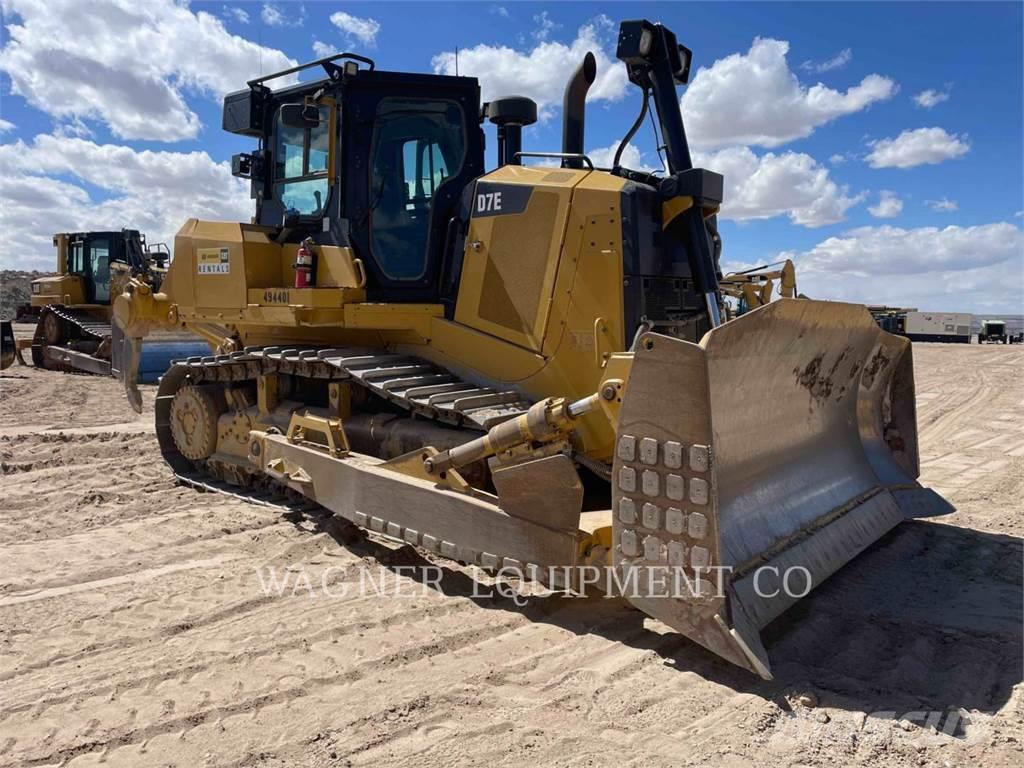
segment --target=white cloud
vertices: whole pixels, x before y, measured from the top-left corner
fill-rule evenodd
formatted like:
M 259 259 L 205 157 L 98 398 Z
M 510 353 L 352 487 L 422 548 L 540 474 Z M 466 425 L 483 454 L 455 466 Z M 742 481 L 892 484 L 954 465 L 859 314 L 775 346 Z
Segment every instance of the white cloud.
M 894 167 L 899 168 L 909 168 L 924 164 L 935 164 L 964 155 L 969 151 L 970 145 L 966 134 L 960 136 L 948 134 L 944 129 L 936 127 L 902 131 L 896 138 L 888 138 L 869 143 L 872 148 L 866 159 L 872 168 Z
M 967 227 L 955 226 L 905 229 L 887 225 L 855 228 L 837 237 L 829 238 L 799 256 L 806 267 L 853 275 L 919 275 L 935 271 L 960 271 L 990 266 L 1011 260 L 1024 261 L 1024 235 L 1020 228 L 1006 222 Z
M 597 168 L 612 168 L 614 157 L 620 142 L 616 140 L 609 147 L 590 149 L 586 154 Z M 643 162 L 641 151 L 634 145 L 629 142 L 624 149 L 620 159 L 620 165 L 633 170 L 650 170 Z
M 291 2 L 281 6 L 268 2 L 263 4 L 260 15 L 262 20 L 266 25 L 276 27 L 299 27 L 303 25 L 307 16 L 305 5 Z
M 75 117 L 70 120 L 60 124 L 54 129 L 53 134 L 57 136 L 69 138 L 93 138 L 93 131 L 80 118 Z
M 932 89 L 925 90 L 917 94 L 913 97 L 914 101 L 918 106 L 926 109 L 930 109 L 940 103 L 947 101 L 950 97 L 950 93 L 948 88 L 943 91 L 939 91 Z
M 173 235 L 189 217 L 248 222 L 254 210 L 246 182 L 231 176 L 229 162 L 215 163 L 206 152 L 137 151 L 126 146 L 104 145 L 85 140 L 43 134 L 28 143 L 21 141 L 0 146 L 0 195 L 5 203 L 0 209 L 0 229 L 7 234 L 0 247 L 0 264 L 7 268 L 30 269 L 52 269 L 55 260 L 51 238 L 53 232 L 132 227 L 145 232 L 150 242 L 173 242 Z M 95 199 L 82 183 L 101 189 L 111 196 L 107 199 Z
M 777 154 L 769 152 L 759 157 L 749 147 L 732 147 L 710 153 L 694 153 L 694 164 L 725 175 L 725 187 L 721 218 L 738 220 L 765 219 L 786 215 L 793 223 L 809 227 L 817 227 L 842 221 L 848 209 L 863 200 L 863 195 L 850 196 L 847 187 L 837 185 L 829 176 L 829 172 L 807 154 L 791 152 Z
M 875 206 L 871 206 L 867 209 L 871 215 L 877 218 L 895 218 L 903 211 L 903 201 L 893 192 L 889 190 L 881 190 L 879 201 Z
M 551 19 L 547 11 L 544 11 L 533 16 L 533 20 L 537 24 L 537 28 L 532 35 L 539 41 L 546 41 L 554 30 L 558 29 L 562 26 Z
M 16 125 L 13 123 L 4 119 L 0 118 L 0 133 L 5 133 L 12 130 L 16 128 Z
M 249 13 L 239 6 L 231 6 L 225 5 L 223 8 L 223 15 L 227 17 L 229 16 L 242 24 L 248 24 L 250 21 Z
M 338 51 L 336 47 L 318 40 L 314 39 L 312 46 L 315 58 L 324 58 Z
M 813 298 L 824 298 L 864 303 L 914 306 L 927 310 L 1019 313 L 1021 309 L 1020 281 L 1006 279 L 1007 274 L 1020 275 L 1024 269 L 1024 231 L 1006 221 L 978 226 L 904 229 L 891 226 L 861 227 L 825 240 L 803 253 L 785 252 L 779 258 L 794 258 L 801 290 Z
M 843 154 L 837 153 L 830 156 L 829 159 L 830 164 L 835 165 L 840 165 L 846 162 L 847 157 Z
M 939 212 L 952 212 L 958 210 L 958 202 L 944 198 L 937 200 L 927 200 L 926 203 L 932 210 Z
M 502 6 L 491 6 L 490 12 L 503 18 L 510 18 L 510 14 L 506 7 Z
M 460 74 L 477 77 L 481 84 L 483 100 L 487 101 L 501 96 L 516 95 L 528 96 L 538 103 L 541 119 L 552 117 L 554 106 L 560 103 L 567 80 L 588 51 L 594 52 L 597 63 L 597 77 L 588 94 L 588 101 L 618 101 L 626 95 L 628 83 L 625 68 L 610 52 L 612 41 L 605 39 L 609 28 L 602 16 L 580 27 L 574 40 L 567 44 L 555 41 L 540 42 L 530 50 L 517 50 L 507 46 L 482 44 L 458 51 L 458 69 Z M 433 57 L 432 66 L 435 73 L 453 75 L 456 71 L 454 51 L 445 51 Z
M 261 18 L 264 23 L 270 26 L 284 26 L 284 18 L 279 9 L 273 4 L 267 3 L 263 5 L 261 12 Z
M 117 138 L 171 141 L 196 137 L 200 128 L 200 118 L 189 108 L 184 96 L 185 91 L 201 92 L 216 98 L 241 87 L 257 72 L 286 68 L 297 63 L 280 51 L 263 47 L 226 31 L 220 18 L 165 0 L 137 3 L 130 0 L 98 0 L 86 4 L 76 0 L 3 0 L 10 42 L 0 51 L 0 68 L 10 76 L 12 91 L 56 119 L 85 119 L 105 122 Z
M 358 17 L 342 11 L 337 11 L 330 16 L 330 21 L 345 35 L 347 40 L 359 42 L 368 47 L 376 47 L 376 40 L 382 26 L 375 19 Z
M 845 48 L 832 58 L 821 62 L 805 61 L 800 66 L 801 69 L 817 73 L 821 73 L 844 67 L 847 64 L 852 60 L 852 50 L 849 48 Z
M 269 26 L 285 26 L 286 20 L 280 9 L 276 6 L 266 2 L 262 7 L 261 12 L 261 18 L 263 22 Z
M 709 148 L 730 145 L 755 145 L 774 147 L 811 134 L 816 128 L 840 117 L 861 111 L 876 102 L 888 99 L 896 93 L 898 87 L 891 79 L 875 74 L 868 75 L 859 84 L 842 93 L 819 83 L 809 88 L 802 85 L 786 63 L 789 42 L 757 37 L 746 54 L 733 54 L 699 70 L 680 101 L 687 125 L 688 138 L 695 147 Z

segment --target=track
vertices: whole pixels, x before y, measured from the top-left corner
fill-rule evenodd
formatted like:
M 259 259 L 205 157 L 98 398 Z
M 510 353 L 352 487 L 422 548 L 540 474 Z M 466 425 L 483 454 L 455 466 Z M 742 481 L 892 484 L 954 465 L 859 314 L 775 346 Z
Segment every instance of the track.
M 161 380 L 155 404 L 157 435 L 163 457 L 183 483 L 201 491 L 222 493 L 242 500 L 283 510 L 306 511 L 317 506 L 262 478 L 256 487 L 242 487 L 222 480 L 216 468 L 204 462 L 190 461 L 179 453 L 170 431 L 170 406 L 176 392 L 184 385 L 214 382 L 225 384 L 254 383 L 258 375 L 283 374 L 307 379 L 344 380 L 361 387 L 370 395 L 424 418 L 477 431 L 483 431 L 500 422 L 526 412 L 532 403 L 513 390 L 500 391 L 466 382 L 454 374 L 427 361 L 407 355 L 391 354 L 379 349 L 356 348 L 300 349 L 269 347 L 251 348 L 233 354 L 189 359 L 174 364 Z
M 114 381 L 13 368 L 0 375 L 0 688 L 0 766 L 289 766 L 486 764 L 692 766 L 1016 766 L 1021 757 L 1021 537 L 1024 529 L 1013 456 L 1003 471 L 959 478 L 944 457 L 1008 459 L 1003 441 L 1022 433 L 1020 369 L 1024 350 L 983 348 L 983 353 L 1010 352 L 968 377 L 980 348 L 915 345 L 926 482 L 960 482 L 946 491 L 959 510 L 948 518 L 904 524 L 770 627 L 766 639 L 778 679 L 764 684 L 614 600 L 534 596 L 522 609 L 506 598 L 482 596 L 489 581 L 471 569 L 370 539 L 342 544 L 331 520 L 289 513 L 179 486 L 162 461 L 152 431 L 154 388 L 144 388 L 146 413 L 136 421 Z M 904 730 L 883 712 L 958 708 L 974 714 L 955 736 Z M 440 568 L 437 584 L 424 584 L 409 566 Z M 813 710 L 796 702 L 808 691 L 820 700 Z
M 59 305 L 50 305 L 42 309 L 33 338 L 31 352 L 33 364 L 37 367 L 67 372 L 80 372 L 110 375 L 110 359 L 97 356 L 91 351 L 85 352 L 77 350 L 77 344 L 83 340 L 102 349 L 105 340 L 109 346 L 112 330 L 108 322 L 99 320 L 88 312 Z M 48 341 L 45 326 L 48 317 L 57 317 L 63 326 L 63 343 L 59 345 L 52 344 Z

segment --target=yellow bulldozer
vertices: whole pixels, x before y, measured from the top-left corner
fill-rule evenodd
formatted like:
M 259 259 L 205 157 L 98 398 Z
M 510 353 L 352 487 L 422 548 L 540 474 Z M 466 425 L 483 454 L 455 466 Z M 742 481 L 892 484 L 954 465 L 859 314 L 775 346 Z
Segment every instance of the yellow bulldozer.
M 29 306 L 36 318 L 36 328 L 32 338 L 19 340 L 15 344 L 17 359 L 24 364 L 23 349 L 30 349 L 32 363 L 39 368 L 69 372 L 120 376 L 120 371 L 112 367 L 112 302 L 133 276 L 155 289 L 159 289 L 172 255 L 165 244 L 147 244 L 145 236 L 133 228 L 116 231 L 93 231 L 55 234 L 52 239 L 57 253 L 57 274 L 31 281 L 31 302 Z M 210 351 L 203 341 L 192 338 L 163 339 L 157 344 L 149 344 L 135 374 L 145 380 L 154 380 L 156 372 L 163 373 L 174 357 L 184 357 Z
M 771 673 L 759 630 L 908 515 L 935 513 L 941 500 L 919 485 L 913 371 L 909 341 L 881 331 L 863 306 L 783 297 L 724 323 L 714 219 L 722 200 L 723 178 L 692 164 L 675 86 L 687 83 L 691 54 L 663 25 L 629 20 L 620 27 L 617 55 L 642 95 L 642 111 L 609 169 L 597 169 L 584 153 L 584 102 L 597 70 L 589 53 L 566 85 L 559 165 L 524 165 L 521 130 L 537 118 L 533 101 L 513 96 L 482 104 L 477 79 L 381 71 L 362 55 L 338 54 L 255 80 L 224 99 L 223 128 L 258 140 L 258 149 L 233 157 L 233 172 L 250 180 L 256 213 L 251 224 L 189 220 L 176 235 L 173 263 L 159 288 L 136 276 L 115 302 L 115 350 L 133 406 L 142 407 L 132 373 L 143 339 L 153 328 L 182 327 L 205 338 L 217 354 L 176 362 L 162 378 L 156 397 L 156 430 L 163 455 L 182 482 L 275 505 L 294 498 L 318 504 L 352 524 L 450 559 L 496 571 L 514 569 L 555 586 L 579 588 L 587 573 L 600 573 L 634 605 L 722 657 L 767 679 Z M 622 168 L 621 153 L 653 102 L 667 151 L 665 174 Z M 268 80 L 318 66 L 326 73 L 321 79 L 270 89 Z M 483 121 L 497 124 L 497 168 L 485 172 Z
M 735 306 L 727 305 L 727 318 L 731 319 L 770 302 L 778 280 L 779 297 L 792 298 L 797 297 L 795 266 L 791 260 L 787 259 L 781 262 L 765 265 L 727 274 L 719 280 L 719 290 L 722 295 L 736 300 Z
M 129 277 L 147 275 L 148 282 L 158 289 L 170 255 L 167 246 L 148 248 L 144 236 L 135 230 L 125 229 L 118 231 L 105 231 L 62 233 L 54 235 L 53 242 L 57 252 L 57 275 L 34 279 L 31 284 L 31 306 L 39 315 L 31 347 L 31 356 L 35 367 L 111 375 L 111 300 L 120 293 Z

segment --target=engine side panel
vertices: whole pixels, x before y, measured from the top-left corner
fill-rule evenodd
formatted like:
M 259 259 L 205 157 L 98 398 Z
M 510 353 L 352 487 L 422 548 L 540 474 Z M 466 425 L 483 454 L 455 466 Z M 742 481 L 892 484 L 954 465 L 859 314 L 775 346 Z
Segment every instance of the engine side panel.
M 555 280 L 558 272 L 573 187 L 587 174 L 575 171 L 506 166 L 477 181 L 462 266 L 462 273 L 455 315 L 456 322 L 535 351 L 541 350 L 548 320 Z

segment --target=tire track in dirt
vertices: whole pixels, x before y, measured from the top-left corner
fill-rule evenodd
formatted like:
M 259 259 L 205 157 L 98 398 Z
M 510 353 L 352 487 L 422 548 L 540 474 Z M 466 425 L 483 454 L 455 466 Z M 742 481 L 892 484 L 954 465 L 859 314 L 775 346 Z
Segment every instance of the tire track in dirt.
M 104 735 L 103 742 L 95 739 L 49 750 L 30 751 L 15 755 L 21 765 L 30 766 L 63 761 L 86 752 L 97 752 L 110 742 L 120 745 L 148 741 L 159 735 L 189 730 L 207 722 L 221 720 L 234 714 L 257 711 L 306 697 L 316 690 L 337 685 L 340 677 L 348 685 L 360 681 L 369 674 L 377 674 L 419 660 L 452 654 L 465 647 L 479 643 L 482 637 L 501 635 L 522 623 L 524 619 L 512 616 L 500 623 L 492 624 L 485 629 L 474 628 L 445 636 L 442 641 L 428 644 L 409 643 L 400 650 L 365 659 L 339 670 L 325 670 L 310 674 L 306 668 L 299 684 L 273 686 L 276 690 L 260 692 L 231 691 L 230 702 L 209 706 L 204 701 L 201 707 L 189 713 L 174 717 L 165 716 L 174 713 L 177 706 L 175 696 L 184 697 L 180 691 L 162 701 L 163 716 L 153 717 L 157 721 L 141 727 L 124 726 Z M 187 684 L 192 677 L 200 675 L 200 668 L 165 674 L 161 682 L 181 682 Z M 210 690 L 196 691 L 195 687 L 185 695 L 199 693 L 200 702 Z M 139 707 L 131 707 L 137 713 L 152 702 L 139 700 Z M 11 726 L 9 715 L 1 720 L 4 730 Z M 68 723 L 65 715 L 60 727 L 73 727 L 78 724 Z M 127 692 L 118 689 L 117 698 L 124 698 Z M 245 656 L 247 664 L 251 664 L 251 656 Z M 422 621 L 426 617 L 421 613 L 417 618 Z M 177 674 L 188 676 L 182 681 Z M 158 695 L 166 695 L 167 688 Z

